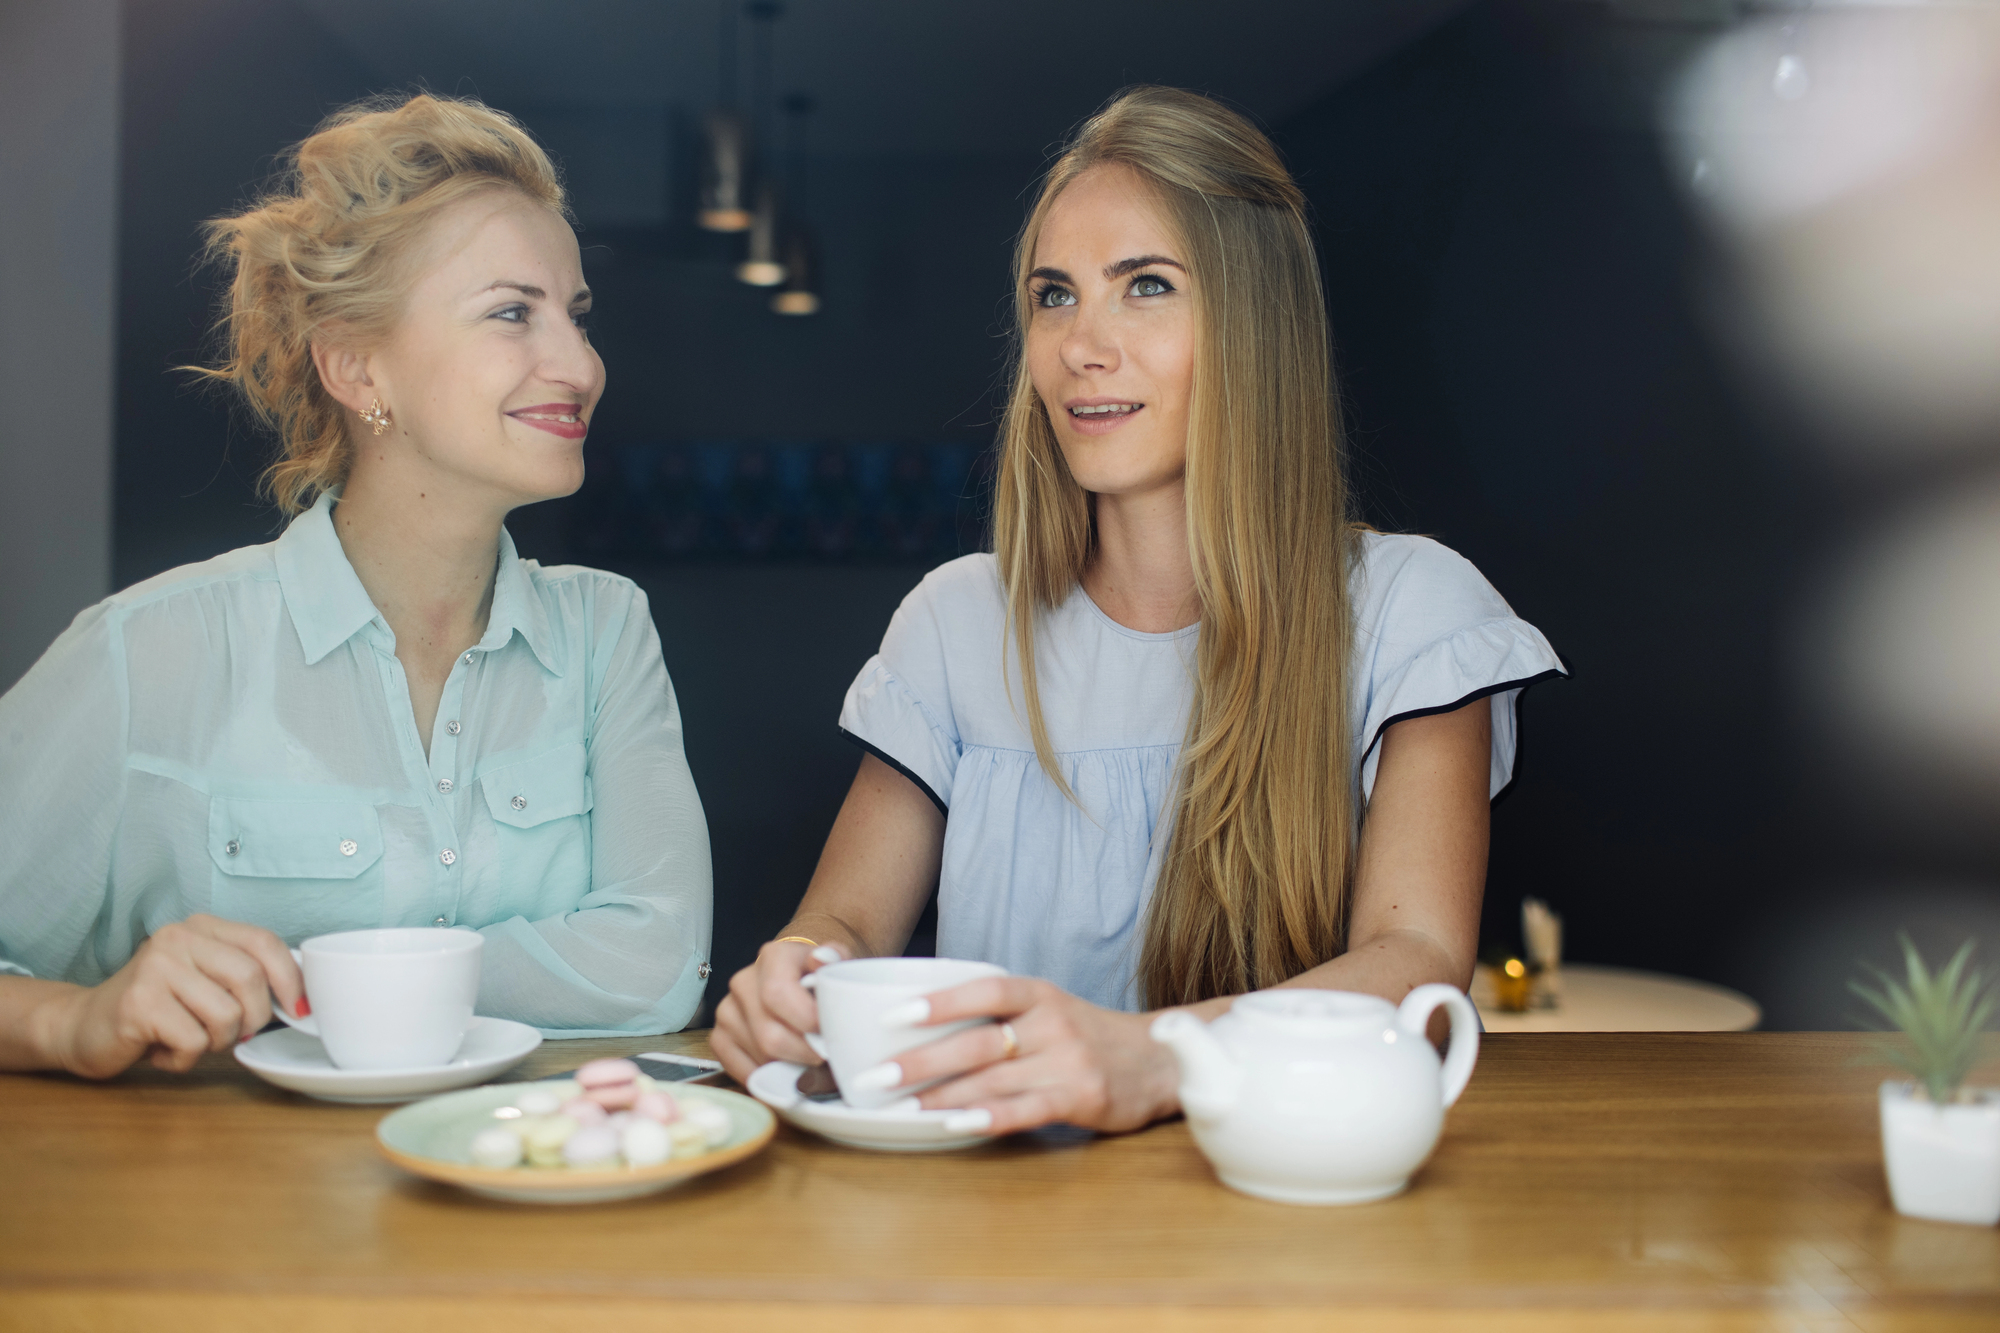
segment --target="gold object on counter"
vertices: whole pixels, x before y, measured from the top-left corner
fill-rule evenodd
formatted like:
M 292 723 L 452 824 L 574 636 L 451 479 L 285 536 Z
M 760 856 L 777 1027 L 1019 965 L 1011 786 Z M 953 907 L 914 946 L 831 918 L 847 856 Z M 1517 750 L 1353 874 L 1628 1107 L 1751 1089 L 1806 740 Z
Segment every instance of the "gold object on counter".
M 1519 958 L 1509 958 L 1493 970 L 1492 977 L 1497 1009 L 1507 1012 L 1527 1012 L 1531 1005 L 1534 987 L 1534 978 L 1528 966 Z

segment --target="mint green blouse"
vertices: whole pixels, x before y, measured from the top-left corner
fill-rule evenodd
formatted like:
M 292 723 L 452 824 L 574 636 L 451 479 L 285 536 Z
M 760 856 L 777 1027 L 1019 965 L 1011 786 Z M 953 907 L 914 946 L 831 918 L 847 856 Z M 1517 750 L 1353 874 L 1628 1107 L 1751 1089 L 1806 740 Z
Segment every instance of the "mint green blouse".
M 503 531 L 489 628 L 449 674 L 426 756 L 390 631 L 347 560 L 330 521 L 334 497 L 324 496 L 277 540 L 164 573 L 87 609 L 0 702 L 0 971 L 95 984 L 115 972 L 153 930 L 199 911 L 267 927 L 293 944 L 319 933 L 378 926 L 469 927 L 486 936 L 479 1013 L 527 1022 L 553 1037 L 660 1033 L 685 1026 L 702 998 L 711 938 L 712 886 L 706 823 L 683 753 L 681 721 L 645 596 L 630 581 L 601 571 L 524 561 Z

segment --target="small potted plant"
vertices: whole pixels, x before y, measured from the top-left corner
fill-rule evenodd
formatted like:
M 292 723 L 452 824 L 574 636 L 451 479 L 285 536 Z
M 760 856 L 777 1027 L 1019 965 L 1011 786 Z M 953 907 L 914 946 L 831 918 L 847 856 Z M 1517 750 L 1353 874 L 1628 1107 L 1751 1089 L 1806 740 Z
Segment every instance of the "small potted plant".
M 1988 1225 L 2000 1222 L 2000 1089 L 1967 1087 L 1965 1080 L 1979 1059 L 1985 1026 L 1996 1009 L 1996 996 L 1969 962 L 1974 943 L 1967 941 L 1941 970 L 1931 973 L 1908 936 L 1900 936 L 1908 975 L 1903 983 L 1871 966 L 1876 986 L 1850 981 L 1850 988 L 1878 1012 L 1904 1040 L 1882 1043 L 1880 1056 L 1913 1076 L 1913 1081 L 1884 1081 L 1879 1092 L 1885 1164 L 1896 1211 L 1915 1217 Z

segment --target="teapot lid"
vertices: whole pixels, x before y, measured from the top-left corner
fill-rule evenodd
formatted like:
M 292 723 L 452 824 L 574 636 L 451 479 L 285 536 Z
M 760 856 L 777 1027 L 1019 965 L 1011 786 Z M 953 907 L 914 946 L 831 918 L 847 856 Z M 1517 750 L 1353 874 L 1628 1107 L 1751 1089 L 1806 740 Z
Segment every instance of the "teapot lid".
M 1293 987 L 1252 992 L 1237 998 L 1231 1011 L 1263 1024 L 1270 1024 L 1307 1036 L 1370 1035 L 1395 1022 L 1396 1008 L 1381 997 L 1360 993 Z

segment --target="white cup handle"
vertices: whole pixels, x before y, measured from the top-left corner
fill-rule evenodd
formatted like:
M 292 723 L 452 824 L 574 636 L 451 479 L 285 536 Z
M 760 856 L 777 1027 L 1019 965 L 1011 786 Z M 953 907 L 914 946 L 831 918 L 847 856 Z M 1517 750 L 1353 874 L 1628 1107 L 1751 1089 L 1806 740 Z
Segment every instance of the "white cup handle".
M 316 1017 L 309 1015 L 301 1017 L 286 1012 L 274 994 L 272 1008 L 275 1016 L 288 1025 L 316 1037 L 321 1036 Z M 292 948 L 289 952 L 302 969 L 303 961 L 300 951 Z
M 1441 983 L 1431 983 L 1416 988 L 1407 995 L 1398 1010 L 1398 1025 L 1414 1038 L 1427 1039 L 1427 1027 L 1432 1012 L 1442 1004 L 1450 1012 L 1450 1032 L 1448 1049 L 1441 1073 L 1443 1107 L 1450 1108 L 1460 1096 L 1468 1082 L 1477 1057 L 1480 1027 L 1476 1011 L 1466 995 L 1454 987 Z
M 829 1060 L 826 1044 L 821 1034 L 808 1032 L 800 1034 L 809 1047 L 824 1061 Z M 817 973 L 807 973 L 800 978 L 799 984 L 810 992 L 816 992 Z

